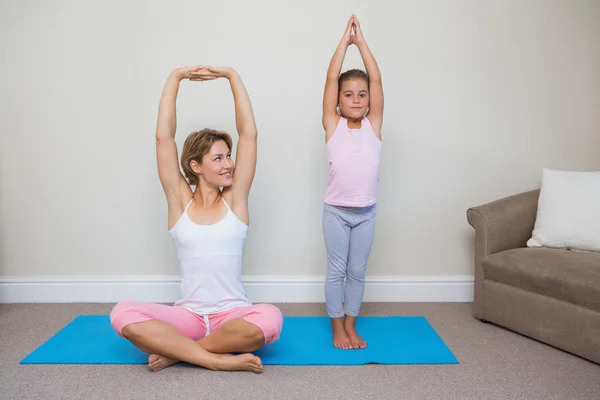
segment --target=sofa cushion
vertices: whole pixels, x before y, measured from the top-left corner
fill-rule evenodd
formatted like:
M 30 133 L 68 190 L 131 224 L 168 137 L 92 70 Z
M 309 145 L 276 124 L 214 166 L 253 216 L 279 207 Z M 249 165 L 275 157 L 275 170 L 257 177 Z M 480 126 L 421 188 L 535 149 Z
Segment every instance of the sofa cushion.
M 543 168 L 542 183 L 539 197 L 535 224 L 531 238 L 527 242 L 527 247 L 542 247 L 571 249 L 600 252 L 600 172 L 580 171 L 562 171 Z
M 520 248 L 503 251 L 486 257 L 482 261 L 483 272 L 484 278 L 555 298 L 592 309 L 600 312 L 600 254 L 596 253 L 544 248 Z

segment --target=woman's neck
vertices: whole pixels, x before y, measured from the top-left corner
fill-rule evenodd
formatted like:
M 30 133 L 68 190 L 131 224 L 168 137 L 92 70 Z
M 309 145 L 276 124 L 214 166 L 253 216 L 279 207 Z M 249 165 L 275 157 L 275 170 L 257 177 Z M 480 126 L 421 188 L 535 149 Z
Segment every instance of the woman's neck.
M 193 197 L 195 202 L 200 206 L 208 206 L 213 205 L 221 200 L 222 194 L 219 188 L 215 188 L 209 187 L 200 183 L 195 189 Z

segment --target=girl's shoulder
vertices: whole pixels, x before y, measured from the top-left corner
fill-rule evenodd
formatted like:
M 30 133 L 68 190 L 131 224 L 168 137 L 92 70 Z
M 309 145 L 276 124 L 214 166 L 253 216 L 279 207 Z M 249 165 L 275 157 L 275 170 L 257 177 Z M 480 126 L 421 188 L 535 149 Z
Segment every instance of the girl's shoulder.
M 372 133 L 373 133 L 376 138 L 381 142 L 381 135 L 380 128 L 375 128 L 373 122 L 370 120 L 368 115 L 363 118 L 362 123 L 362 128 L 363 130 L 367 130 Z
M 346 123 L 344 118 L 338 114 L 336 113 L 326 130 L 326 143 L 330 142 L 329 141 L 340 128 L 340 126 L 342 126 Z

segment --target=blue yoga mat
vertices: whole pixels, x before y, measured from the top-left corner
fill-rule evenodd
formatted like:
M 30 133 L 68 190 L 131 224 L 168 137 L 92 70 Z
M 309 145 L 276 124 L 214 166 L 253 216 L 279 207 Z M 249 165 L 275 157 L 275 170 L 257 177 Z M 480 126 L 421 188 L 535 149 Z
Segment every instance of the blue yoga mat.
M 359 350 L 343 350 L 332 347 L 329 317 L 285 317 L 282 332 L 279 340 L 258 350 L 255 354 L 260 357 L 264 365 L 358 365 L 371 363 L 384 364 L 458 364 L 457 360 L 424 317 L 358 317 L 356 328 L 368 344 L 367 348 Z M 88 315 L 77 317 L 50 339 L 22 360 L 21 364 L 146 364 L 149 355 L 134 347 L 129 341 L 118 336 L 112 328 L 107 315 Z

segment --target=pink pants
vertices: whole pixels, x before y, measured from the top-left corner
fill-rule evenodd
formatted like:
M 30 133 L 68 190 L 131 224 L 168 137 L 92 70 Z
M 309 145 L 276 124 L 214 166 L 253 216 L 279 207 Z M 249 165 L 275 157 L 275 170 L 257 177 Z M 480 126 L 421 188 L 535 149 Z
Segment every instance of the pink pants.
M 194 340 L 198 340 L 215 331 L 224 323 L 231 320 L 242 318 L 246 321 L 259 327 L 263 332 L 265 339 L 265 343 L 272 343 L 278 339 L 282 328 L 283 318 L 282 314 L 278 308 L 269 304 L 258 304 L 236 308 L 207 316 L 210 333 L 206 325 L 205 316 L 195 314 L 183 307 L 131 301 L 121 301 L 111 311 L 110 317 L 111 323 L 116 332 L 123 337 L 122 330 L 126 325 L 151 320 L 158 320 L 169 324 L 177 328 L 182 335 Z

